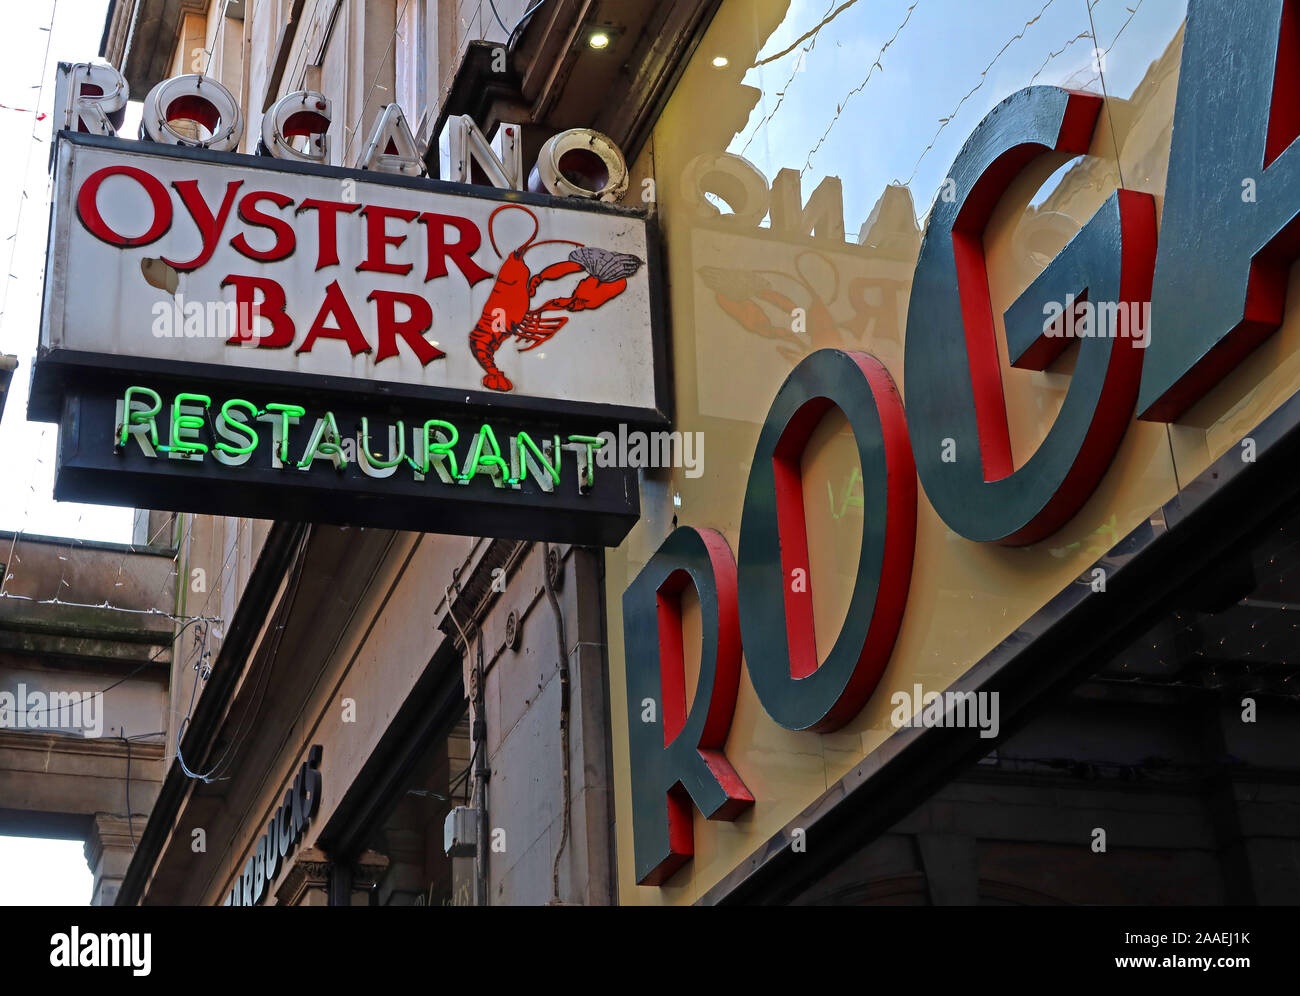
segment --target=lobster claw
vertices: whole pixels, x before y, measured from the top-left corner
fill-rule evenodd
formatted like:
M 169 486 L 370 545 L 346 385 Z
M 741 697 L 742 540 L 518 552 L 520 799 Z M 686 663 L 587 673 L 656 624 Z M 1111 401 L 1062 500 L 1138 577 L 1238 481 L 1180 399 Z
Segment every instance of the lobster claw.
M 529 311 L 523 319 L 512 327 L 511 332 L 520 343 L 529 343 L 517 347 L 519 352 L 529 351 L 547 341 L 567 323 L 567 316 L 553 317 L 544 317 L 537 311 Z

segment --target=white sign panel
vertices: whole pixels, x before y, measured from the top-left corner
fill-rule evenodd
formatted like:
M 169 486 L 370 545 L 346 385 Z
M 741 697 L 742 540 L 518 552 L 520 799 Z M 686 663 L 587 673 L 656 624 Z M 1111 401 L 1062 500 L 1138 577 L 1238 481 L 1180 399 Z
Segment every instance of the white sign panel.
M 42 355 L 71 362 L 202 364 L 208 373 L 303 385 L 346 377 L 399 393 L 424 390 L 481 404 L 605 406 L 634 416 L 660 417 L 647 223 L 639 213 L 605 206 L 400 177 L 381 177 L 257 157 L 174 149 L 115 139 L 64 135 L 59 142 L 54 215 L 41 334 Z

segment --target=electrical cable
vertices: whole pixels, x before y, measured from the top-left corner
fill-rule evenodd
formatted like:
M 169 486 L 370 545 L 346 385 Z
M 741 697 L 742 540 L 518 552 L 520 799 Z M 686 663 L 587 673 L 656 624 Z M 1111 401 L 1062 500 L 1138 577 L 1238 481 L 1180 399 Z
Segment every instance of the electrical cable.
M 157 660 L 158 656 L 172 647 L 172 642 L 169 643 L 124 676 L 103 689 L 91 693 L 92 697 L 105 694 L 129 680 L 150 664 Z M 172 640 L 178 639 L 188 626 L 203 620 L 197 617 L 185 624 Z M 58 706 L 60 717 L 64 708 L 71 708 L 73 703 Z M 50 708 L 46 707 L 45 709 L 35 710 L 35 714 L 48 713 Z
M 253 725 L 249 727 L 250 734 L 255 725 L 256 717 L 260 716 L 264 693 L 274 669 L 287 620 L 296 604 L 301 576 L 306 559 L 306 549 L 311 533 L 310 526 L 305 532 L 298 551 L 297 560 L 286 590 L 292 592 L 292 597 L 283 603 L 284 611 L 276 631 L 275 642 L 268 655 L 269 659 L 253 697 L 258 706 Z M 226 749 L 205 775 L 192 772 L 184 762 L 180 747 L 184 729 L 188 724 L 188 719 L 182 726 L 177 739 L 177 759 L 187 777 L 209 783 L 228 778 L 223 774 L 238 756 L 238 748 L 242 746 L 241 736 L 252 712 L 252 701 L 245 710 Z
M 506 46 L 507 53 L 512 52 L 514 46 L 518 35 L 528 20 L 547 0 L 538 0 L 533 6 L 527 9 L 516 23 L 514 27 L 509 33 Z
M 479 744 L 476 743 L 469 762 L 465 769 L 452 781 L 448 785 L 448 798 L 454 798 L 455 791 L 463 782 L 465 787 L 464 798 L 464 802 L 468 803 L 469 787 L 468 776 L 472 771 L 478 756 Z
M 191 718 L 196 696 L 197 686 L 201 675 L 206 682 L 207 674 L 203 674 L 204 666 L 204 661 L 208 654 L 207 647 L 208 629 L 205 627 L 202 645 L 199 658 L 193 668 L 195 675 L 191 691 L 191 698 L 188 705 L 186 714 L 179 725 L 178 745 Z M 192 777 L 186 768 L 182 759 L 181 764 L 182 770 Z
M 222 623 L 222 617 L 180 615 L 153 607 L 146 609 L 132 609 L 113 606 L 106 602 L 96 604 L 71 602 L 56 598 L 46 599 L 38 599 L 32 596 L 18 595 L 11 593 L 3 593 L 0 597 L 7 599 L 20 600 L 39 605 L 55 605 L 69 608 L 94 609 L 139 615 L 163 616 L 176 623 L 199 621 Z
M 311 530 L 309 526 L 304 534 L 299 550 L 299 556 L 294 569 L 294 575 L 290 583 L 293 594 L 288 603 L 276 634 L 275 642 L 270 654 L 270 659 L 265 676 L 257 692 L 257 707 L 245 738 L 252 733 L 265 705 L 265 694 L 278 659 L 280 647 L 289 621 L 292 617 L 300 592 L 300 586 L 307 556 L 307 548 L 311 535 Z M 238 737 L 238 732 L 242 730 L 244 725 L 242 721 L 236 735 L 226 753 L 236 750 L 223 770 L 228 770 L 238 756 L 238 748 L 243 746 Z
M 219 15 L 217 29 L 214 33 L 214 37 L 211 50 L 207 52 L 208 58 L 207 63 L 203 72 L 203 76 L 208 76 L 214 55 L 220 41 L 221 32 L 223 31 L 230 3 L 230 0 L 223 0 L 221 11 Z
M 16 211 L 15 230 L 9 266 L 0 298 L 0 317 L 4 314 L 7 304 L 9 288 L 12 280 L 13 265 L 16 254 L 23 204 L 27 197 L 26 190 L 20 188 L 20 196 Z M 47 41 L 42 63 L 41 75 L 35 107 L 39 110 L 42 98 L 54 22 L 59 0 L 54 0 L 51 11 L 49 27 L 44 29 L 47 33 Z M 32 141 L 37 139 L 34 128 L 29 142 L 23 177 L 23 186 L 25 186 L 26 176 L 30 172 Z
M 502 31 L 508 34 L 510 29 L 507 28 L 498 11 L 495 5 L 495 0 L 489 0 L 489 4 L 495 19 Z
M 444 592 L 448 615 L 452 620 L 464 644 L 466 653 L 469 653 L 469 640 L 451 608 L 451 602 L 449 586 L 444 586 Z
M 63 730 L 51 729 L 43 729 L 34 731 L 44 736 L 68 738 L 83 741 L 90 739 L 99 739 L 94 737 L 89 737 L 82 733 L 71 732 Z M 152 733 L 135 735 L 128 738 L 133 741 L 143 740 L 152 737 L 165 736 L 165 731 L 157 731 Z M 120 735 L 116 738 L 111 737 L 108 739 L 121 739 Z
M 384 54 L 379 63 L 379 67 L 368 90 L 355 124 L 359 127 L 364 117 L 374 90 L 378 83 L 379 76 L 391 53 L 405 15 L 410 0 L 405 1 L 396 18 L 396 26 Z M 342 159 L 342 165 L 346 166 L 351 145 L 357 129 L 347 129 L 347 140 Z
M 15 530 L 12 536 L 10 550 L 4 563 L 0 567 L 0 571 L 3 571 L 3 576 L 0 576 L 0 598 L 5 594 L 4 589 L 8 579 L 13 576 L 10 568 L 12 565 L 14 552 L 16 548 L 17 540 L 21 530 Z
M 136 847 L 133 829 L 133 822 L 130 798 L 130 776 L 131 764 L 130 741 L 125 734 L 125 728 L 121 727 L 121 738 L 126 746 L 126 775 L 125 779 L 126 813 L 130 840 L 133 852 Z

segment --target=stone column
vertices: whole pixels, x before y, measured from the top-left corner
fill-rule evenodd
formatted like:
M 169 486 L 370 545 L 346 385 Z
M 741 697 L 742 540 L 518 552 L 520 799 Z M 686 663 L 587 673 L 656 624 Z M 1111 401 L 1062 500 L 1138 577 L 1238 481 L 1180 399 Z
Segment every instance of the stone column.
M 109 906 L 114 904 L 121 884 L 134 852 L 131 836 L 142 832 L 145 822 L 144 818 L 133 820 L 133 828 L 125 818 L 96 812 L 83 850 L 94 877 L 90 905 Z

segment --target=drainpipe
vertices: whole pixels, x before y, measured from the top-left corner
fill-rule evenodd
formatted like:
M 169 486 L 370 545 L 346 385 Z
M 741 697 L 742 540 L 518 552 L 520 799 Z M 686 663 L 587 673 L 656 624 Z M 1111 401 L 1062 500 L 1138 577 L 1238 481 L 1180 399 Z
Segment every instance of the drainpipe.
M 479 624 L 475 662 L 470 673 L 470 697 L 473 720 L 471 732 L 475 814 L 477 827 L 475 861 L 475 887 L 474 906 L 488 906 L 488 843 L 487 784 L 490 772 L 487 756 L 487 734 L 485 713 L 483 628 Z M 470 651 L 469 636 L 456 617 L 448 585 L 444 590 L 448 615 L 460 635 L 467 656 Z M 453 581 L 459 594 L 459 569 L 453 569 Z
M 475 906 L 489 906 L 488 881 L 489 829 L 487 803 L 487 786 L 489 774 L 487 739 L 484 699 L 484 660 L 483 631 L 480 625 L 478 634 L 473 703 L 474 717 L 472 729 L 476 809 L 478 824 L 476 866 L 476 889 Z
M 545 594 L 550 604 L 556 626 L 560 691 L 561 782 L 562 804 L 561 836 L 554 858 L 552 870 L 552 903 L 560 903 L 559 870 L 562 856 L 567 844 L 571 816 L 570 775 L 570 709 L 571 691 L 567 647 L 562 610 L 555 589 L 555 582 L 551 574 L 551 557 L 552 549 L 549 543 L 543 541 L 541 545 L 543 568 L 543 581 Z M 557 577 L 563 569 L 562 561 L 557 554 L 555 572 Z

